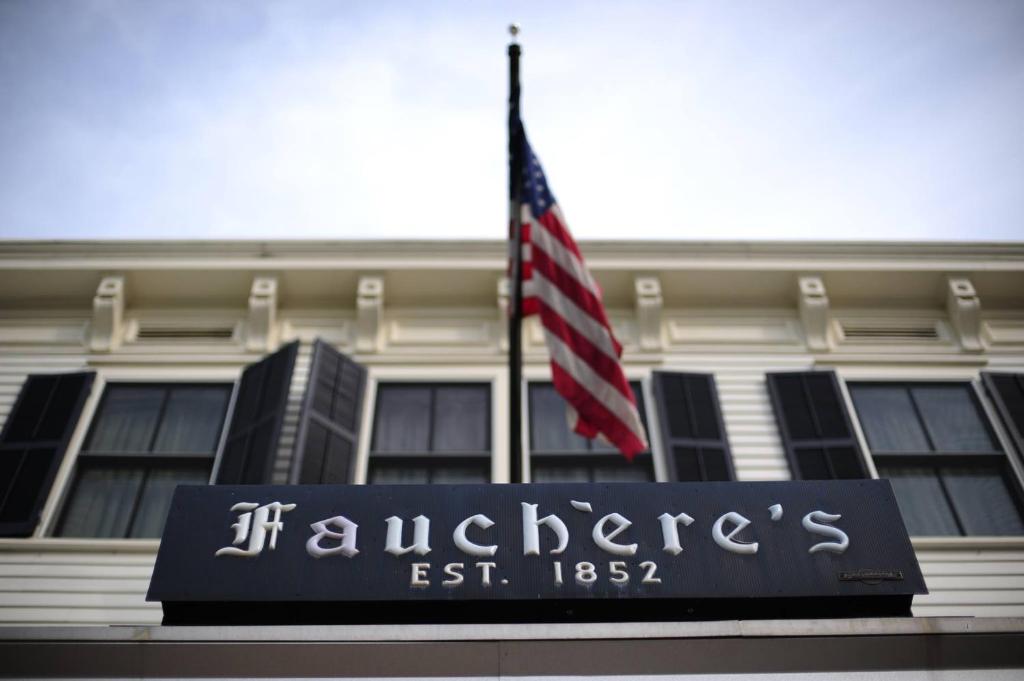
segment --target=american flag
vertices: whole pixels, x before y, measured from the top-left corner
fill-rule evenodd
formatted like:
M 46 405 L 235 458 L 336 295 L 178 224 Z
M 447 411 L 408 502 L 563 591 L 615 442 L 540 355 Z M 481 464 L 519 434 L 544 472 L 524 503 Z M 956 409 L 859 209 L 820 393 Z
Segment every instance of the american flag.
M 551 359 L 553 382 L 557 391 L 568 403 L 571 424 L 577 434 L 589 438 L 601 436 L 620 450 L 627 459 L 648 449 L 645 431 L 638 412 L 634 395 L 619 362 L 622 348 L 614 336 L 603 305 L 601 291 L 587 269 L 583 258 L 567 227 L 566 221 L 549 188 L 541 166 L 526 140 L 525 133 L 520 133 L 522 141 L 522 162 L 521 207 L 522 243 L 523 315 L 539 314 Z

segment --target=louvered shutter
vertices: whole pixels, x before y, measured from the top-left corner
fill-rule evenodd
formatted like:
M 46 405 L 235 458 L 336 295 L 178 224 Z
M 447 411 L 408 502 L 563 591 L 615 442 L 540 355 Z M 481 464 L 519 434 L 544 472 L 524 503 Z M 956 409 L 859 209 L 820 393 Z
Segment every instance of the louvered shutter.
M 325 342 L 318 339 L 314 344 L 309 378 L 300 417 L 290 480 L 291 484 L 351 483 L 356 453 L 367 370 Z
M 93 372 L 53 375 L 29 375 L 26 380 L 0 434 L 0 536 L 30 536 L 33 532 L 94 380 Z
M 730 450 L 718 399 L 714 377 L 709 374 L 666 372 L 658 371 L 653 374 L 663 445 L 671 479 L 678 481 L 710 481 L 735 480 L 735 473 Z
M 1019 455 L 1024 456 L 1024 374 L 982 372 L 982 381 L 1018 451 Z
M 766 378 L 777 422 L 792 472 L 796 479 L 815 480 L 868 478 L 862 453 L 855 437 L 835 373 L 830 371 L 806 372 L 769 373 Z
M 299 343 L 295 341 L 248 367 L 243 371 L 237 394 L 229 432 L 221 455 L 216 484 L 266 484 L 270 481 L 282 423 L 286 408 L 291 380 Z

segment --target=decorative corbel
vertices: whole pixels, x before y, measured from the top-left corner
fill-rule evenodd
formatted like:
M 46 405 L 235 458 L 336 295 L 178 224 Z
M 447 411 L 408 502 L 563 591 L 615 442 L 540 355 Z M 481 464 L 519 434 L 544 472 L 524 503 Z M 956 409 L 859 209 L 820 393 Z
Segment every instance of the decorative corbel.
M 501 277 L 497 283 L 497 295 L 498 317 L 497 332 L 498 346 L 501 351 L 506 352 L 509 347 L 509 312 L 511 284 L 508 277 Z
M 257 276 L 253 280 L 248 301 L 248 319 L 246 343 L 247 350 L 267 352 L 274 350 L 277 344 L 277 334 L 276 323 L 278 279 L 272 276 Z
M 642 351 L 656 351 L 663 349 L 662 332 L 661 334 L 663 301 L 659 278 L 652 276 L 638 276 L 634 278 L 635 301 L 639 346 Z
M 120 275 L 103 277 L 97 289 L 93 302 L 93 312 L 89 345 L 91 350 L 95 352 L 109 352 L 116 349 L 120 346 L 123 336 L 123 321 L 125 290 L 125 278 Z
M 363 276 L 358 280 L 357 295 L 356 341 L 356 349 L 360 352 L 377 352 L 382 351 L 384 286 L 383 278 L 378 276 Z
M 815 276 L 803 276 L 798 279 L 799 295 L 799 306 L 800 316 L 808 348 L 813 351 L 827 351 L 831 348 L 829 332 L 829 300 L 821 277 Z
M 958 334 L 961 346 L 965 351 L 978 352 L 984 349 L 981 339 L 981 309 L 980 300 L 971 281 L 965 277 L 949 277 L 947 281 L 947 311 L 953 327 Z

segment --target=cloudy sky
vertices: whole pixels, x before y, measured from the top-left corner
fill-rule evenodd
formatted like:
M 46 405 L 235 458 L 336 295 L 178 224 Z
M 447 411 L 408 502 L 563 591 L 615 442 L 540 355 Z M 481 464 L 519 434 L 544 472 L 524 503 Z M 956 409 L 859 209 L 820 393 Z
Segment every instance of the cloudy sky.
M 566 2 L 425 2 L 259 1 L 0 0 L 0 238 L 502 238 L 506 216 L 505 114 L 507 22 L 523 24 L 523 113 L 532 142 L 577 238 L 1024 240 L 1024 2 L 1017 0 Z

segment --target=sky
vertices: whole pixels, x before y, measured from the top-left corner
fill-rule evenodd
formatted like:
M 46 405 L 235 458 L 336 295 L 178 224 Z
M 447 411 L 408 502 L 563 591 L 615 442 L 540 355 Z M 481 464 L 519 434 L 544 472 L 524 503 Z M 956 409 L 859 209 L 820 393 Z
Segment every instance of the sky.
M 410 238 L 501 239 L 507 231 L 506 115 L 508 22 L 521 23 L 523 115 L 532 145 L 577 239 L 789 240 L 1024 240 L 1024 0 L 763 0 L 648 2 L 389 2 L 213 0 L 0 0 L 0 238 L 163 238 Z

